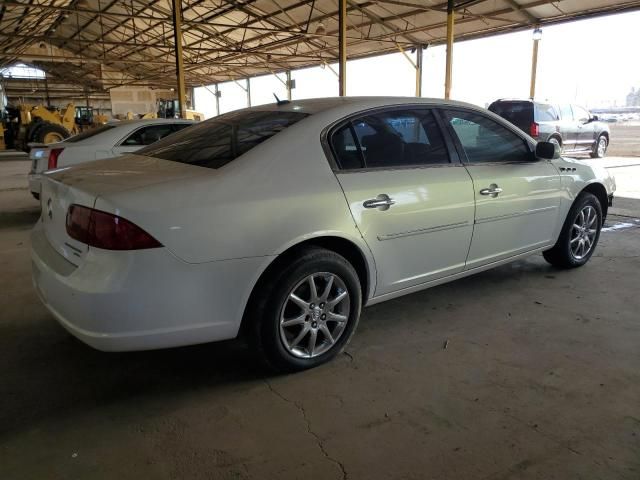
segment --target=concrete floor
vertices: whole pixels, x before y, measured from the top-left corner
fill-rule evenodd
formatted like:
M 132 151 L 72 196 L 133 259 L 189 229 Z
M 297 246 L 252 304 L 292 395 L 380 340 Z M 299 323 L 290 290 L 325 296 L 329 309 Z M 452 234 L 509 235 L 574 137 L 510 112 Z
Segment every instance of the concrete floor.
M 453 283 L 368 308 L 346 354 L 326 366 L 294 376 L 271 376 L 256 366 L 242 345 L 234 342 L 144 353 L 108 354 L 92 350 L 67 335 L 39 303 L 31 287 L 28 230 L 37 217 L 37 205 L 24 189 L 26 162 L 0 162 L 0 479 L 344 479 L 640 479 L 640 220 L 640 200 L 619 200 L 607 226 L 620 226 L 603 232 L 596 255 L 586 267 L 571 271 L 554 270 L 538 256 Z

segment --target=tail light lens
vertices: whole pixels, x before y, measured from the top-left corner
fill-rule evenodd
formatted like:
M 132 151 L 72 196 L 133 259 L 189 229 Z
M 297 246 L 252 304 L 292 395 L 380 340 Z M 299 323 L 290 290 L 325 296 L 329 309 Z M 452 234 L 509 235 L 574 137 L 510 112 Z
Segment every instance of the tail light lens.
M 53 148 L 49 150 L 48 165 L 48 170 L 57 168 L 58 164 L 58 159 L 61 153 L 64 149 L 65 148 Z
M 535 137 L 537 137 L 539 134 L 539 124 L 538 124 L 534 122 L 530 124 L 530 136 Z
M 142 229 L 131 222 L 119 216 L 75 204 L 70 206 L 66 219 L 66 230 L 68 235 L 76 240 L 98 248 L 110 250 L 136 250 L 163 247 L 158 241 Z

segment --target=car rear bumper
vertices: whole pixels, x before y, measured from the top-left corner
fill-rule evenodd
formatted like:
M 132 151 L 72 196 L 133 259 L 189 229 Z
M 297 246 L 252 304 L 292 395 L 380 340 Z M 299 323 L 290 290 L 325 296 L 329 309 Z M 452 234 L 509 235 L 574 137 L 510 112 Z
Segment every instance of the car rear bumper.
M 28 180 L 29 188 L 32 194 L 39 196 L 41 192 L 41 174 L 35 173 L 28 173 Z
M 33 283 L 40 299 L 62 326 L 81 341 L 99 350 L 112 351 L 145 350 L 202 343 L 233 338 L 237 335 L 246 302 L 266 258 L 262 257 L 195 264 L 188 264 L 178 259 L 164 248 L 118 252 L 90 248 L 79 267 L 66 259 L 49 244 L 39 221 L 32 233 L 32 249 Z

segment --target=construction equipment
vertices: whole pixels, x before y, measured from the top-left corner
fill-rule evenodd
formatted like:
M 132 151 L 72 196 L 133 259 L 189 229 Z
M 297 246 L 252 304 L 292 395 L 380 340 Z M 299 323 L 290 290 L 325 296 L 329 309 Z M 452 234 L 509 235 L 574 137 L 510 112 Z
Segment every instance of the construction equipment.
M 2 115 L 2 124 L 5 148 L 29 151 L 29 143 L 35 143 L 46 144 L 59 142 L 82 131 L 104 124 L 108 120 L 105 115 L 95 114 L 92 107 L 84 106 L 76 106 L 71 102 L 62 110 L 50 109 L 41 105 L 34 106 L 29 104 L 22 103 L 15 106 L 7 106 Z
M 70 104 L 61 112 L 57 110 L 52 111 L 41 105 L 20 104 L 16 107 L 7 106 L 3 115 L 2 122 L 4 130 L 4 137 L 6 148 L 28 151 L 28 144 L 33 142 L 49 144 L 61 141 L 78 131 L 75 122 L 75 106 Z
M 85 131 L 107 123 L 108 119 L 106 115 L 95 113 L 93 107 L 87 106 L 75 106 L 75 125 L 79 131 Z
M 157 118 L 180 118 L 179 100 L 174 99 L 159 99 L 157 102 Z M 204 114 L 188 109 L 185 112 L 185 119 L 200 121 L 204 120 Z

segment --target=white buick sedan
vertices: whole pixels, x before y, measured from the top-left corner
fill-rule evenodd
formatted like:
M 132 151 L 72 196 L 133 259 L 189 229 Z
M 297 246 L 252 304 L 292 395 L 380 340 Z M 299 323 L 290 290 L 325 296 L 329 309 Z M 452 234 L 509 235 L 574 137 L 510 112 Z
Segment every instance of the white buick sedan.
M 42 184 L 42 215 L 32 234 L 33 281 L 40 298 L 64 328 L 89 345 L 107 351 L 154 349 L 230 339 L 242 333 L 269 364 L 281 370 L 301 370 L 326 362 L 343 349 L 356 329 L 362 307 L 444 283 L 540 252 L 553 265 L 564 268 L 583 266 L 593 254 L 616 185 L 606 171 L 561 157 L 552 143 L 538 143 L 498 116 L 469 104 L 428 99 L 379 97 L 322 99 L 288 102 L 237 111 L 198 124 L 128 156 L 49 171 Z

